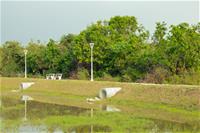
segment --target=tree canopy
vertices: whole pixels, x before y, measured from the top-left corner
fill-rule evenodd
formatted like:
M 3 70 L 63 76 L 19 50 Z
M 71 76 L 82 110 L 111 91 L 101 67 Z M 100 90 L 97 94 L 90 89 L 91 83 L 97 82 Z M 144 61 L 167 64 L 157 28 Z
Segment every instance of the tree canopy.
M 49 73 L 63 73 L 65 78 L 76 78 L 81 79 L 81 77 L 88 78 L 90 71 L 90 48 L 89 43 L 94 43 L 94 78 L 101 80 L 109 80 L 141 82 L 152 82 L 159 83 L 170 82 L 175 76 L 182 77 L 185 75 L 200 74 L 200 23 L 193 25 L 186 23 L 181 23 L 177 25 L 172 25 L 168 27 L 166 22 L 157 22 L 154 33 L 150 36 L 149 31 L 144 28 L 137 20 L 134 16 L 115 16 L 107 20 L 100 20 L 95 23 L 93 23 L 76 35 L 72 34 L 63 35 L 58 42 L 50 38 L 48 44 L 42 44 L 39 42 L 30 41 L 26 46 L 22 46 L 18 41 L 8 41 L 0 46 L 0 52 L 2 56 L 0 59 L 1 63 L 0 68 L 0 72 L 2 76 L 22 76 L 24 69 L 24 55 L 23 50 L 28 49 L 27 59 L 29 76 L 44 76 Z

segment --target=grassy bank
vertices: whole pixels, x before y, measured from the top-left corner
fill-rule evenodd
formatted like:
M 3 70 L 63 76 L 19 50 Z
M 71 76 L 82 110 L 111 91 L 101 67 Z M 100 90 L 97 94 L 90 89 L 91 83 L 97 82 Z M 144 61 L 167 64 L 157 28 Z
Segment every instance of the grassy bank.
M 21 95 L 25 94 L 33 97 L 35 101 L 47 103 L 53 103 L 63 105 L 67 105 L 80 107 L 87 108 L 93 108 L 98 111 L 101 110 L 100 106 L 107 105 L 112 105 L 120 109 L 124 113 L 114 114 L 110 114 L 108 115 L 104 113 L 97 113 L 93 120 L 91 124 L 110 124 L 114 128 L 120 130 L 124 130 L 117 128 L 119 125 L 115 123 L 121 119 L 125 121 L 128 120 L 128 122 L 122 125 L 136 125 L 140 123 L 149 123 L 151 119 L 156 120 L 169 121 L 177 123 L 186 123 L 192 125 L 196 125 L 200 122 L 199 118 L 200 102 L 199 104 L 200 90 L 200 86 L 180 85 L 162 85 L 146 84 L 124 83 L 116 82 L 94 81 L 95 82 L 76 80 L 62 80 L 58 81 L 39 79 L 10 78 L 9 78 L 1 78 L 1 96 L 19 99 Z M 101 88 L 105 87 L 120 87 L 123 89 L 117 95 L 111 98 L 100 101 L 93 104 L 89 104 L 86 102 L 86 98 L 91 97 L 92 98 L 96 96 Z M 85 116 L 80 116 L 76 117 L 72 116 L 62 117 L 56 117 L 52 116 L 47 118 L 43 121 L 48 121 L 49 125 L 53 125 L 57 122 L 61 121 L 65 123 L 72 121 L 71 125 L 77 126 L 81 124 L 89 123 L 89 117 Z M 28 81 L 35 82 L 33 86 L 26 90 L 18 92 L 11 91 L 19 89 L 20 82 Z M 114 118 L 107 119 L 108 116 L 111 116 Z M 106 119 L 101 118 L 100 116 L 104 116 Z M 148 119 L 150 120 L 144 120 L 143 118 Z M 76 121 L 81 121 L 77 124 Z M 133 119 L 128 119 L 132 117 Z M 127 128 L 126 126 L 123 128 Z M 116 118 L 117 120 L 113 119 Z

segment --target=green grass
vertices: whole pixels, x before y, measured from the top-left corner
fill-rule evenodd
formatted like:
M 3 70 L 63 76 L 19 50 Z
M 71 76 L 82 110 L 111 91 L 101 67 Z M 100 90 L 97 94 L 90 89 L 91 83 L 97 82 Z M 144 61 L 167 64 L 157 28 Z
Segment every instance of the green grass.
M 50 127 L 58 123 L 59 123 L 63 129 L 74 126 L 85 125 L 109 125 L 115 131 L 128 131 L 132 129 L 136 129 L 146 131 L 145 129 L 152 124 L 152 120 L 156 120 L 173 122 L 178 123 L 186 123 L 190 125 L 196 125 L 200 122 L 199 118 L 200 114 L 199 115 L 200 105 L 199 101 L 200 93 L 200 86 L 180 85 L 162 85 L 146 84 L 124 83 L 117 82 L 97 81 L 92 82 L 88 81 L 78 80 L 66 80 L 56 81 L 40 79 L 9 78 L 1 77 L 1 97 L 9 97 L 19 99 L 21 95 L 25 94 L 33 97 L 35 101 L 38 101 L 46 103 L 53 103 L 63 105 L 76 106 L 86 108 L 93 108 L 97 110 L 92 120 L 89 115 L 73 116 L 49 116 L 41 121 L 47 123 Z M 86 103 L 86 98 L 90 97 L 92 98 L 96 96 L 101 88 L 105 87 L 120 87 L 123 89 L 117 95 L 109 99 L 103 100 L 91 105 Z M 123 113 L 108 113 L 99 111 L 99 105 L 113 105 L 120 109 Z M 32 81 L 36 83 L 33 86 L 26 90 L 18 92 L 12 92 L 11 90 L 15 89 L 19 89 L 20 83 L 26 81 Z M 21 109 L 21 106 L 7 108 L 7 110 L 17 109 Z M 198 131 L 199 126 L 197 126 Z
M 109 126 L 113 132 L 122 132 L 129 129 L 135 129 L 135 131 L 145 131 L 147 128 L 152 126 L 153 124 L 154 123 L 150 120 L 140 118 L 136 118 L 132 116 L 126 115 L 128 114 L 116 113 L 100 112 L 96 112 L 92 118 L 91 118 L 89 114 L 88 115 L 78 116 L 79 117 L 73 116 L 55 117 L 50 117 L 44 120 L 48 123 L 49 126 L 56 125 L 56 123 L 63 123 L 61 127 L 65 130 L 66 130 L 70 127 L 74 127 L 86 124 L 87 122 L 87 125 L 109 125 Z

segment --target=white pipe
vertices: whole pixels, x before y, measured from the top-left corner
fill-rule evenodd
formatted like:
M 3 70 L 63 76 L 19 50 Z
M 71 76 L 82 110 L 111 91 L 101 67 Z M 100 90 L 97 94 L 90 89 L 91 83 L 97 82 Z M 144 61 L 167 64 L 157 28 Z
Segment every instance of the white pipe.
M 110 88 L 105 88 L 101 89 L 99 93 L 99 97 L 102 99 L 111 97 L 117 94 L 121 89 L 120 87 L 114 87 Z

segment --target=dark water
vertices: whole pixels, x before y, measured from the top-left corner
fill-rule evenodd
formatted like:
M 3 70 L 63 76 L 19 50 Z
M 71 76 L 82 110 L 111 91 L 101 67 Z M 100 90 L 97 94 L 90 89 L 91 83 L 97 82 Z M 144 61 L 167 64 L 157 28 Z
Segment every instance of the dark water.
M 90 124 L 76 125 L 63 129 L 62 127 L 63 123 L 57 123 L 53 126 L 50 126 L 46 123 L 42 122 L 40 123 L 39 121 L 52 116 L 60 117 L 67 116 L 83 116 L 87 115 L 92 110 L 90 109 L 71 106 L 66 106 L 54 104 L 38 102 L 36 101 L 27 101 L 25 106 L 25 102 L 19 99 L 18 100 L 10 98 L 4 97 L 1 100 L 1 114 L 0 116 L 2 124 L 1 128 L 1 132 L 10 133 L 14 132 L 31 133 L 45 132 L 56 133 L 82 133 L 105 132 L 112 132 L 113 129 L 108 125 Z M 199 124 L 194 122 L 189 124 L 187 123 L 178 123 L 174 122 L 151 119 L 153 125 L 148 126 L 147 125 L 148 129 L 143 129 L 152 133 L 167 132 L 165 133 L 182 132 L 186 131 L 188 132 L 192 132 L 196 133 L 199 132 Z M 100 110 L 104 111 L 108 111 L 113 113 L 116 111 L 121 111 L 121 110 L 112 106 L 103 105 Z M 137 129 L 132 125 L 130 125 L 130 128 L 125 129 L 125 132 L 137 132 Z

